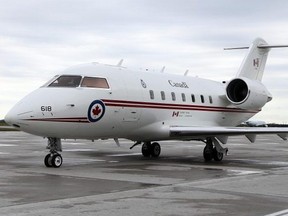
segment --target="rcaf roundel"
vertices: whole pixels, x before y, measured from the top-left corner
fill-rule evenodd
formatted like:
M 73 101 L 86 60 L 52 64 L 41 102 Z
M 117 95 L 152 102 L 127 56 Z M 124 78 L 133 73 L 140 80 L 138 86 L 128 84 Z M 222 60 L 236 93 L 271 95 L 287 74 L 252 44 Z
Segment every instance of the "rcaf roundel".
M 89 107 L 88 112 L 88 120 L 91 122 L 96 122 L 98 121 L 104 116 L 105 112 L 105 107 L 104 103 L 100 100 L 96 100 L 92 102 Z

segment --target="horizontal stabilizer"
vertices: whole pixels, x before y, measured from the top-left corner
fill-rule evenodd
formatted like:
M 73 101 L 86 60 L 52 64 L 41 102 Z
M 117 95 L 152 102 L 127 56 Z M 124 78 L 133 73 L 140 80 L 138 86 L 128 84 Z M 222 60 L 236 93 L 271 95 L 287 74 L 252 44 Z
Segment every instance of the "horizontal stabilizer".
M 275 48 L 284 48 L 288 47 L 288 45 L 259 45 L 256 47 L 264 49 L 268 48 L 266 49 Z M 232 50 L 245 49 L 249 49 L 249 47 L 247 46 L 243 47 L 234 47 L 224 48 L 224 50 Z
M 269 44 L 264 40 L 260 38 L 256 38 L 250 46 L 226 48 L 223 50 L 249 49 L 249 50 L 240 67 L 236 76 L 237 77 L 245 77 L 249 79 L 254 80 L 261 81 L 264 71 L 268 54 L 271 48 L 283 48 L 288 47 L 288 45 L 271 45 Z
M 224 50 L 232 50 L 245 49 L 249 49 L 249 47 L 231 47 L 229 48 L 224 48 Z
M 258 48 L 270 48 L 268 49 L 273 48 L 283 48 L 288 47 L 288 45 L 258 45 Z

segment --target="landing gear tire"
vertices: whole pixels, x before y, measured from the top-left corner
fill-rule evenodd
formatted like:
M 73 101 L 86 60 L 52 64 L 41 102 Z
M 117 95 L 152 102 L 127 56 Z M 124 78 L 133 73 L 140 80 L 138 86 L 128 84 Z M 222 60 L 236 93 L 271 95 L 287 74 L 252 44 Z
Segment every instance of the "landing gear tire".
M 61 155 L 60 154 L 56 154 L 52 156 L 52 160 L 51 161 L 52 165 L 54 168 L 58 168 L 62 165 L 63 161 L 63 159 Z
M 44 159 L 44 163 L 46 167 L 52 167 L 52 158 L 51 154 L 47 154 Z
M 58 151 L 62 152 L 62 148 L 61 139 L 59 138 L 48 137 L 48 142 L 47 149 L 51 150 L 50 151 L 50 153 L 46 155 L 44 159 L 44 163 L 46 167 L 51 167 L 58 168 L 62 165 L 63 161 L 62 155 L 58 153 Z
M 157 158 L 158 158 L 161 152 L 161 146 L 156 142 L 154 142 L 154 144 L 153 142 L 150 150 L 152 151 L 150 152 L 152 157 Z
M 145 157 L 149 157 L 158 158 L 161 152 L 161 146 L 156 142 L 152 143 L 152 144 L 149 142 L 142 144 L 142 155 Z
M 213 157 L 215 161 L 222 161 L 223 157 L 224 154 L 222 153 L 217 151 L 215 147 L 213 150 Z
M 44 159 L 44 162 L 45 166 L 50 168 L 51 167 L 58 168 L 62 165 L 63 161 L 63 159 L 61 155 L 57 153 L 55 154 L 47 154 Z
M 213 154 L 213 148 L 212 150 L 209 146 L 205 146 L 204 150 L 203 151 L 203 156 L 205 160 L 206 162 L 207 160 L 207 162 L 212 160 L 214 155 Z
M 145 157 L 150 157 L 151 153 L 150 155 L 151 149 L 150 151 L 151 147 L 151 144 L 149 143 L 144 143 L 142 146 L 142 155 Z

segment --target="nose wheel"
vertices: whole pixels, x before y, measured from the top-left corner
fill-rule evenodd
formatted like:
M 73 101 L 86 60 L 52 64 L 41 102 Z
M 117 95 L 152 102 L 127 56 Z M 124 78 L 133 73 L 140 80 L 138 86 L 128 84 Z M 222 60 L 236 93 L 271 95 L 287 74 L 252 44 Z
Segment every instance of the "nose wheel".
M 50 153 L 45 156 L 44 161 L 45 166 L 48 167 L 58 168 L 61 167 L 62 163 L 63 163 L 63 159 L 61 155 L 61 154 L 58 153 L 58 151 L 62 151 L 61 139 L 57 138 L 48 138 L 48 144 L 47 148 L 50 149 Z
M 44 163 L 46 167 L 50 167 L 57 168 L 61 167 L 62 163 L 63 163 L 63 159 L 61 155 L 62 154 L 56 153 L 54 154 L 50 153 L 49 155 L 48 153 L 44 159 Z

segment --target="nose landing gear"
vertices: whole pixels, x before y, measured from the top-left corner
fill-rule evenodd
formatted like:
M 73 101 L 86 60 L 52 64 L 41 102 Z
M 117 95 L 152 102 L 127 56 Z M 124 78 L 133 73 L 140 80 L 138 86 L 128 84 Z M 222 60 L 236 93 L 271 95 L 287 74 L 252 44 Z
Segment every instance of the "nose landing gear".
M 46 167 L 51 167 L 58 168 L 62 165 L 63 161 L 63 159 L 61 155 L 62 154 L 55 153 L 57 154 L 54 154 L 50 153 L 49 155 L 48 153 L 44 159 L 44 163 Z
M 63 159 L 61 155 L 61 154 L 58 153 L 58 151 L 62 151 L 61 139 L 57 138 L 48 138 L 48 144 L 47 148 L 50 149 L 50 153 L 45 156 L 44 161 L 45 166 L 48 167 L 58 168 L 61 167 L 62 163 L 63 163 Z

